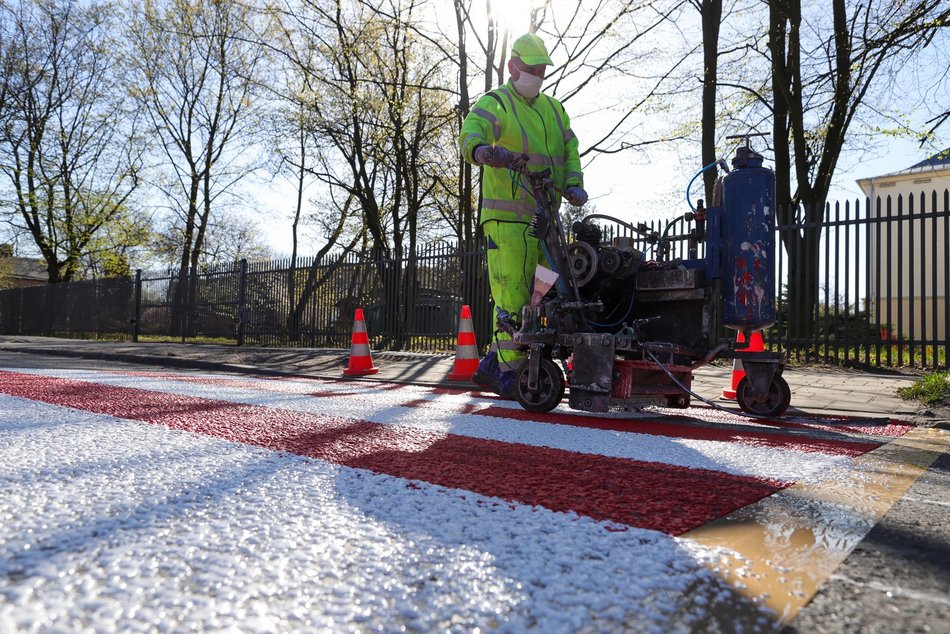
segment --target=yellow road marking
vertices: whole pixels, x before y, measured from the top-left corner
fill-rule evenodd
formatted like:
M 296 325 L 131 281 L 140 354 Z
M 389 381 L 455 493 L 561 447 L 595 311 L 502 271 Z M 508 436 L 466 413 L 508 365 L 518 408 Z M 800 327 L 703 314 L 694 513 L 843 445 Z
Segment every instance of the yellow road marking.
M 854 459 L 852 465 L 817 484 L 798 484 L 683 535 L 682 538 L 716 549 L 716 557 L 707 565 L 751 599 L 775 612 L 781 625 L 788 623 L 813 596 L 828 577 L 904 493 L 950 445 L 950 432 L 931 428 L 917 428 L 902 437 Z

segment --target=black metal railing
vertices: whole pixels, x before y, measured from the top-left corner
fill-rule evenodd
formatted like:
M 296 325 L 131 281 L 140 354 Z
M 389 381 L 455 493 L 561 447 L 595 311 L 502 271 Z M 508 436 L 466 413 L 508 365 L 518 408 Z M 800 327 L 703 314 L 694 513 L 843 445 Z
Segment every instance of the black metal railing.
M 453 245 L 442 242 L 425 246 L 404 257 L 376 257 L 366 253 L 332 254 L 318 260 L 302 257 L 293 267 L 288 259 L 249 263 L 245 261 L 207 269 L 182 279 L 177 271 L 137 273 L 138 308 L 132 330 L 133 339 L 180 335 L 182 340 L 230 340 L 239 345 L 327 347 L 349 347 L 356 310 L 361 308 L 373 348 L 447 353 L 456 349 L 458 321 L 463 303 L 471 307 L 477 336 L 487 343 L 491 326 L 484 250 L 461 252 Z M 176 289 L 189 284 L 190 288 L 180 309 L 176 306 Z
M 875 367 L 947 368 L 950 355 L 950 209 L 950 193 L 946 190 L 905 196 L 890 196 L 851 203 L 827 205 L 820 221 L 793 221 L 778 227 L 779 243 L 786 247 L 777 250 L 776 275 L 781 284 L 778 300 L 778 323 L 766 335 L 766 340 L 789 351 L 792 358 L 805 363 L 817 362 Z M 817 251 L 809 254 L 807 242 L 788 238 L 814 232 L 821 236 Z M 815 301 L 799 301 L 812 290 Z
M 359 253 L 300 259 L 292 266 L 288 259 L 249 263 L 244 261 L 205 269 L 182 276 L 177 270 L 138 273 L 132 278 L 103 279 L 0 291 L 0 334 L 146 340 L 215 341 L 258 346 L 348 348 L 356 309 L 362 309 L 373 349 L 449 353 L 455 350 L 461 305 L 471 306 L 477 341 L 483 350 L 489 343 L 493 327 L 484 245 L 468 252 L 441 241 L 400 256 Z M 764 336 L 768 348 L 787 350 L 791 361 L 869 367 L 947 368 L 950 355 L 950 258 L 950 191 L 829 205 L 816 221 L 798 213 L 777 227 L 775 264 L 777 322 Z M 605 240 L 625 236 L 647 259 L 704 257 L 705 245 L 687 240 L 691 225 L 682 220 L 646 222 L 638 231 L 618 225 L 605 228 Z M 734 337 L 736 333 L 719 330 L 719 337 Z

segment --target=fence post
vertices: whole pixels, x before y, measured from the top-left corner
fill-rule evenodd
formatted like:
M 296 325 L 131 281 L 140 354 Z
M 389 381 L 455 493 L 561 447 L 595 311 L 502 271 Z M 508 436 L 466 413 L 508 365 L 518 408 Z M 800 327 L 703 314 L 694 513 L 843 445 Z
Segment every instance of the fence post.
M 134 343 L 138 342 L 140 329 L 139 323 L 141 315 L 141 299 L 142 269 L 136 269 L 134 288 L 134 301 L 132 325 L 132 342 Z
M 186 343 L 189 332 L 188 327 L 190 320 L 189 316 L 193 310 L 193 304 L 195 300 L 191 291 L 192 280 L 196 278 L 196 267 L 182 268 L 184 273 L 179 275 L 180 279 L 179 286 L 181 289 L 181 312 L 179 316 L 179 330 L 182 344 Z
M 18 313 L 16 333 L 14 334 L 20 335 L 22 334 L 23 314 L 25 303 L 25 291 L 22 287 L 16 290 L 18 298 Z
M 240 259 L 238 311 L 237 338 L 237 346 L 240 347 L 244 345 L 245 337 L 246 307 L 247 279 L 247 272 L 248 264 L 246 259 Z
M 94 301 L 93 305 L 98 307 L 100 300 L 100 278 L 96 277 L 92 282 L 93 287 Z M 96 309 L 95 313 L 94 336 L 94 340 L 98 340 L 99 338 L 101 327 L 101 312 Z

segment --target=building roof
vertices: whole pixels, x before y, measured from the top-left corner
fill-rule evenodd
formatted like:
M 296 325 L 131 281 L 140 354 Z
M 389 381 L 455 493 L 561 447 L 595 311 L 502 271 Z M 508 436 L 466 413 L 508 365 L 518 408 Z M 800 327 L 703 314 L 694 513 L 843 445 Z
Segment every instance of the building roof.
M 922 168 L 929 167 L 936 168 L 950 166 L 950 147 L 918 163 L 907 169 L 912 171 L 916 168 Z
M 44 282 L 48 280 L 48 273 L 45 264 L 42 260 L 32 258 L 12 257 L 12 276 L 24 279 L 36 280 Z
M 866 196 L 874 196 L 876 187 L 886 187 L 897 186 L 900 182 L 904 184 L 930 182 L 934 179 L 933 183 L 935 187 L 944 188 L 950 180 L 950 147 L 905 169 L 885 174 L 857 179 L 856 182 Z
M 874 178 L 881 178 L 935 171 L 946 169 L 950 169 L 950 147 L 922 161 L 919 162 L 903 170 L 898 171 L 882 175 Z
M 867 194 L 866 186 L 872 186 L 872 183 L 880 182 L 886 179 L 900 177 L 909 177 L 920 174 L 927 174 L 937 172 L 941 173 L 938 178 L 950 177 L 950 148 L 947 148 L 905 169 L 885 174 L 857 179 L 857 183 Z

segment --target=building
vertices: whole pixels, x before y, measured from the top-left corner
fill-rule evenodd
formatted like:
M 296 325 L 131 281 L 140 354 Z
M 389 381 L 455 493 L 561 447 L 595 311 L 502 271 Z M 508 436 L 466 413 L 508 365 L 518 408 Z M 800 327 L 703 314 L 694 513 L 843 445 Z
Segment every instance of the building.
M 950 275 L 948 219 L 950 194 L 950 147 L 906 169 L 856 181 L 868 199 L 868 229 L 869 284 L 868 305 L 872 315 L 889 328 L 892 334 L 916 341 L 945 341 L 950 327 L 947 286 Z
M 43 260 L 31 258 L 13 257 L 13 245 L 3 243 L 0 247 L 0 289 L 45 285 L 48 281 L 48 272 Z

